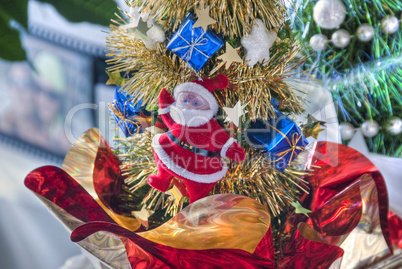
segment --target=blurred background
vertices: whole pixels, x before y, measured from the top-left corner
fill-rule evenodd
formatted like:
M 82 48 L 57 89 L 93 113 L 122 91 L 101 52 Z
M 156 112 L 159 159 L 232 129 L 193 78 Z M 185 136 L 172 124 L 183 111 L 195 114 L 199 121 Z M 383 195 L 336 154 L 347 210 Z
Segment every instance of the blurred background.
M 17 0 L 15 1 L 1 1 L 0 6 L 0 74 L 0 171 L 0 268 L 5 269 L 34 268 L 40 269 L 73 268 L 62 266 L 68 258 L 80 254 L 80 248 L 70 241 L 68 232 L 48 211 L 44 205 L 23 185 L 24 178 L 31 170 L 44 165 L 60 165 L 72 142 L 84 131 L 94 126 L 100 128 L 102 133 L 109 137 L 109 114 L 107 103 L 113 101 L 114 87 L 105 85 L 108 77 L 105 71 L 105 45 L 109 22 L 117 10 L 118 5 L 123 6 L 125 1 L 101 0 L 77 1 L 49 1 Z

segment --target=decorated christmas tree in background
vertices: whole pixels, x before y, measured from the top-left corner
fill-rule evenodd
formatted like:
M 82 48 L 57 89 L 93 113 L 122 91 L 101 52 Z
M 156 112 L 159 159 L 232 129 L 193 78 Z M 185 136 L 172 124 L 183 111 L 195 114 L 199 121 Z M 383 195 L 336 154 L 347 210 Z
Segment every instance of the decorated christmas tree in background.
M 379 0 L 375 1 L 357 0 L 326 0 L 312 1 L 308 0 L 302 3 L 296 24 L 302 38 L 307 45 L 309 51 L 312 55 L 303 67 L 315 77 L 319 79 L 331 90 L 334 100 L 338 107 L 341 135 L 344 142 L 348 141 L 353 137 L 356 128 L 360 128 L 366 139 L 368 147 L 371 152 L 387 155 L 391 157 L 402 157 L 402 62 L 402 30 L 400 24 L 402 5 L 400 1 L 394 0 Z

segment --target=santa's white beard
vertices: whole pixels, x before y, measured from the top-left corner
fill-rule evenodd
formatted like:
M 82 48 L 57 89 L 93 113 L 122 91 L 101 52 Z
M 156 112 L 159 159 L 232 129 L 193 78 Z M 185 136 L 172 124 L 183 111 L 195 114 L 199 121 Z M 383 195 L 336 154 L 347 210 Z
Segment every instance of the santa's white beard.
M 188 109 L 184 109 L 177 107 L 174 103 L 171 107 L 170 111 L 170 115 L 175 122 L 181 125 L 186 126 L 193 127 L 197 127 L 207 123 L 212 119 L 215 113 L 215 111 L 211 110 L 204 110 Z

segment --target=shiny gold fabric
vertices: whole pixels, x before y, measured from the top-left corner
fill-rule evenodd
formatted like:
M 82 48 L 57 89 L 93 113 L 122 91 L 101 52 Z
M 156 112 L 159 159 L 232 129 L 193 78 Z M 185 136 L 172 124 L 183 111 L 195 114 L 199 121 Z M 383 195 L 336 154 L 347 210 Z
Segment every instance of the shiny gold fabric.
M 210 249 L 241 249 L 253 254 L 256 247 L 268 230 L 270 226 L 270 215 L 262 205 L 256 201 L 247 197 L 233 194 L 228 194 L 224 195 L 214 195 L 203 198 L 185 208 L 169 221 L 155 229 L 137 234 L 156 243 L 176 248 L 183 249 L 201 250 Z

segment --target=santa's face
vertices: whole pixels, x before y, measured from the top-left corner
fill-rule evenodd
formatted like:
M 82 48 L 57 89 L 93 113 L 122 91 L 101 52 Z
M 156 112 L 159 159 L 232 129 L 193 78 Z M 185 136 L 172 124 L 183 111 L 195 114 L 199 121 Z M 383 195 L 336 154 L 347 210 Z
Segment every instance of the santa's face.
M 197 127 L 207 123 L 208 121 L 212 119 L 215 113 L 211 108 L 207 100 L 199 94 L 192 92 L 184 91 L 179 93 L 177 97 L 174 105 L 172 105 L 170 113 L 174 121 L 184 126 Z
M 183 91 L 177 96 L 176 103 L 177 107 L 184 109 L 206 110 L 210 110 L 210 106 L 206 99 L 199 94 L 193 92 Z

